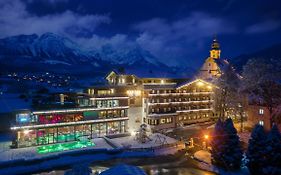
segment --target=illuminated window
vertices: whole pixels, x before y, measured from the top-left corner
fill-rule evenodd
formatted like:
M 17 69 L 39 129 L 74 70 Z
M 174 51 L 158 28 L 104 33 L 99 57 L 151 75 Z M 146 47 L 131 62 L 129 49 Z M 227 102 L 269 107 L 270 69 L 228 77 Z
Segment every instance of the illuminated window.
M 166 119 L 166 123 L 172 123 L 172 118 L 171 117 Z
M 262 115 L 264 114 L 264 109 L 259 108 L 261 109 L 259 109 L 259 114 Z
M 259 125 L 264 126 L 264 121 L 259 121 Z

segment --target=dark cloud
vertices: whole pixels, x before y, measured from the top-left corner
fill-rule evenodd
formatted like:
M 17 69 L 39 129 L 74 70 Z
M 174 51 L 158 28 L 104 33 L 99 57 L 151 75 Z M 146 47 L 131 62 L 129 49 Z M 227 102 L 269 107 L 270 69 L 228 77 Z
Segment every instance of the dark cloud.
M 133 26 L 134 29 L 140 31 L 140 35 L 136 40 L 138 44 L 158 57 L 162 59 L 167 63 L 172 64 L 179 64 L 186 63 L 187 60 L 193 60 L 197 58 L 191 57 L 186 57 L 196 50 L 201 50 L 203 44 L 216 34 L 229 34 L 237 32 L 236 26 L 223 18 L 210 15 L 206 13 L 198 12 L 192 12 L 189 16 L 175 21 L 169 22 L 164 19 L 157 18 L 142 22 Z M 185 60 L 178 63 L 173 60 L 178 59 Z M 227 28 L 224 26 L 228 26 Z
M 71 11 L 67 10 L 61 13 L 50 14 L 43 16 L 37 16 L 28 12 L 26 9 L 26 4 L 19 0 L 14 0 L 12 1 L 8 0 L 4 0 L 0 2 L 0 37 L 10 36 L 14 35 L 23 34 L 31 34 L 35 33 L 40 34 L 47 32 L 51 32 L 60 34 L 68 36 L 73 36 L 80 33 L 82 31 L 87 31 L 92 33 L 99 25 L 104 23 L 108 24 L 111 20 L 109 16 L 105 15 L 98 15 L 94 14 L 86 15 L 81 15 Z
M 280 21 L 279 21 L 269 20 L 271 21 L 266 21 L 258 23 L 251 25 L 248 27 L 247 27 L 245 32 L 248 34 L 257 34 L 261 33 L 270 32 L 275 30 L 279 28 L 280 28 L 280 23 L 281 25 Z
M 169 64 L 194 66 L 198 67 L 204 60 L 208 56 L 208 52 L 213 35 L 217 33 L 223 49 L 222 55 L 228 57 L 235 56 L 245 52 L 249 52 L 281 41 L 280 19 L 281 17 L 281 2 L 277 0 L 264 1 L 260 0 L 255 1 L 231 0 L 198 1 L 190 0 L 179 0 L 175 1 L 167 0 L 140 0 L 138 1 L 126 0 L 117 1 L 113 0 L 93 0 L 89 1 L 85 0 L 0 0 L 0 37 L 4 37 L 21 34 L 27 34 L 51 32 L 69 37 L 87 48 L 100 49 L 102 46 L 110 44 L 114 49 L 124 50 L 132 48 L 139 47 L 149 51 L 159 59 L 159 61 Z

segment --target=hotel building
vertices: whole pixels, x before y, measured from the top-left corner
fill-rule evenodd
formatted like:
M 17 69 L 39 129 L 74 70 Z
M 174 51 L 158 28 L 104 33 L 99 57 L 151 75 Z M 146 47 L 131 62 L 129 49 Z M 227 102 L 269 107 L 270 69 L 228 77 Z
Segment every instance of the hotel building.
M 53 107 L 47 110 L 19 111 L 15 114 L 15 121 L 11 128 L 15 136 L 13 147 L 24 147 L 85 140 L 89 140 L 93 138 L 111 135 L 118 135 L 132 132 L 137 130 L 142 123 L 148 124 L 153 132 L 169 129 L 191 124 L 212 121 L 214 112 L 212 108 L 213 98 L 213 90 L 215 87 L 210 81 L 210 79 L 218 76 L 219 69 L 214 60 L 219 59 L 220 53 L 218 41 L 214 39 L 210 55 L 200 72 L 199 78 L 189 79 L 153 78 L 141 78 L 135 75 L 131 74 L 118 73 L 117 71 L 112 71 L 105 77 L 108 83 L 104 86 L 89 87 L 82 93 L 74 95 L 75 103 L 74 107 L 58 108 Z M 64 104 L 64 94 L 59 94 L 60 104 Z
M 57 143 L 78 141 L 92 139 L 90 138 L 101 137 L 107 135 L 126 133 L 128 125 L 128 96 L 122 96 L 122 94 L 116 95 L 115 90 L 110 88 L 100 88 L 87 94 L 77 95 L 76 104 L 77 102 L 77 107 L 64 109 L 55 109 L 35 111 L 23 111 L 17 112 L 15 116 L 16 118 L 15 122 L 10 129 L 14 131 L 15 137 L 13 144 L 14 147 L 22 147 L 44 145 Z
M 143 100 L 145 101 L 144 105 L 145 115 L 143 121 L 149 125 L 151 129 L 156 131 L 158 130 L 174 128 L 181 126 L 203 122 L 211 121 L 213 116 L 212 103 L 213 86 L 212 84 L 200 79 L 199 79 L 189 81 L 184 84 L 180 85 L 176 84 L 166 85 L 159 85 L 155 86 L 145 87 L 146 98 Z

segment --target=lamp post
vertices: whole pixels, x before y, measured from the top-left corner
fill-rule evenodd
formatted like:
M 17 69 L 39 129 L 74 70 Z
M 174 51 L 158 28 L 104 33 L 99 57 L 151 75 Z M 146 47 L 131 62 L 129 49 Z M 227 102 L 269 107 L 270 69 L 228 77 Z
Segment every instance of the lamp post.
M 203 145 L 203 149 L 208 149 L 208 145 L 209 135 L 207 134 L 205 134 L 204 137 Z

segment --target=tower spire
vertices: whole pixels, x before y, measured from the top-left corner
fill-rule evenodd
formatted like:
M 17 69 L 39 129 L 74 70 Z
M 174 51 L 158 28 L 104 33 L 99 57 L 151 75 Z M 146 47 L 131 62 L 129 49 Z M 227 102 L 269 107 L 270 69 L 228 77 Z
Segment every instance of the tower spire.
M 220 49 L 220 45 L 217 38 L 217 35 L 214 35 L 214 37 L 211 47 L 211 49 L 219 50 Z
M 212 42 L 211 46 L 210 55 L 211 58 L 218 59 L 220 58 L 220 54 L 221 50 L 220 49 L 220 45 L 218 41 L 217 36 L 215 35 Z

